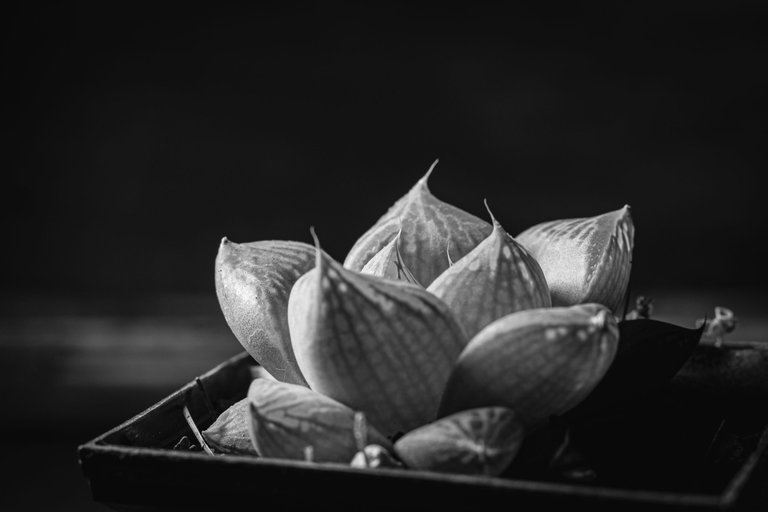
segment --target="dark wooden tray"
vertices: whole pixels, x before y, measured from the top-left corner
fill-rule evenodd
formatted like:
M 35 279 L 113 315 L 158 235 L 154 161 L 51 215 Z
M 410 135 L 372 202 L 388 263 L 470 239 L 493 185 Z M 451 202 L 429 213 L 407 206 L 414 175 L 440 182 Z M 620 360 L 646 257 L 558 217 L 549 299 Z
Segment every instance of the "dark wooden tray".
M 711 393 L 712 386 L 701 386 L 689 377 L 667 393 L 691 407 L 678 415 L 671 409 L 658 410 L 660 429 L 646 428 L 642 421 L 625 421 L 634 436 L 647 436 L 629 444 L 637 449 L 628 451 L 625 465 L 633 470 L 614 472 L 627 478 L 626 482 L 606 480 L 595 483 L 576 483 L 534 474 L 514 474 L 496 478 L 449 475 L 410 470 L 356 469 L 334 464 L 320 464 L 172 450 L 181 436 L 190 433 L 181 411 L 185 403 L 201 429 L 213 422 L 216 411 L 245 396 L 255 363 L 245 352 L 227 361 L 121 425 L 79 447 L 80 466 L 90 482 L 93 498 L 117 510 L 167 510 L 220 509 L 248 504 L 255 510 L 321 510 L 326 509 L 389 510 L 422 508 L 432 510 L 476 509 L 483 504 L 502 503 L 515 510 L 584 506 L 596 510 L 768 510 L 767 488 L 768 406 L 761 395 L 736 401 L 726 393 Z M 680 486 L 642 475 L 669 474 L 698 466 L 697 460 L 680 466 L 675 449 L 675 438 L 655 440 L 649 436 L 665 437 L 665 429 L 678 432 L 688 427 L 692 438 L 711 436 L 712 423 L 697 418 L 697 411 L 705 418 L 724 418 L 734 430 L 734 436 L 747 433 L 718 466 L 717 474 L 702 484 L 682 477 Z M 647 447 L 662 446 L 658 453 L 669 453 L 668 458 L 638 460 Z M 752 350 L 749 345 L 731 344 L 722 349 L 725 357 L 740 350 Z M 713 384 L 711 375 L 706 383 Z

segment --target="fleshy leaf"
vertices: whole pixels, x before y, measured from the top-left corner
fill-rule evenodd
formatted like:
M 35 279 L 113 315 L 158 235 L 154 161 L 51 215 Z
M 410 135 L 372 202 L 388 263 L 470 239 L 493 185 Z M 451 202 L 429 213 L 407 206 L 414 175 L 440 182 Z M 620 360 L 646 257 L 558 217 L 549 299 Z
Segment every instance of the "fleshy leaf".
M 361 271 L 361 273 L 398 281 L 402 281 L 416 285 L 421 286 L 403 261 L 399 248 L 400 233 L 399 233 L 370 260 L 365 265 Z
M 249 354 L 277 379 L 281 381 L 307 385 L 296 363 L 290 340 L 287 319 L 287 303 L 291 288 L 299 277 L 314 267 L 314 248 L 307 244 L 290 241 L 262 241 L 243 244 L 234 243 L 224 238 L 221 243 L 216 261 L 216 292 L 225 318 L 236 337 Z
M 354 411 L 341 403 L 302 386 L 263 379 L 255 379 L 250 386 L 247 399 L 249 410 L 249 430 L 254 449 L 262 457 L 301 460 L 305 460 L 308 446 L 313 462 L 335 462 L 347 464 L 358 451 L 354 435 Z M 368 437 L 372 442 L 391 449 L 391 443 L 372 426 L 368 426 Z
M 467 340 L 446 305 L 424 289 L 405 283 L 384 279 L 347 270 L 318 249 L 316 268 L 300 278 L 291 292 L 288 309 L 289 326 L 298 364 L 311 388 L 360 411 L 386 435 L 408 431 L 434 419 L 440 398 L 452 367 Z
M 634 235 L 634 228 L 628 204 L 621 209 L 594 217 L 551 221 L 534 226 L 518 235 L 515 239 L 528 249 L 541 266 L 550 289 L 553 306 L 565 306 L 592 302 L 602 304 L 617 313 L 626 293 L 630 275 Z
M 512 409 L 500 407 L 491 407 L 467 410 L 456 413 L 414 430 L 406 434 L 395 442 L 395 451 L 399 458 L 410 468 L 452 473 L 479 474 L 494 476 L 502 472 L 510 463 L 517 453 L 523 440 L 523 427 Z
M 446 249 L 450 240 L 451 257 L 458 259 L 467 253 L 489 235 L 492 229 L 488 223 L 456 207 L 437 199 L 428 189 L 427 181 L 437 162 L 429 170 L 406 195 L 400 199 L 356 242 L 344 261 L 344 267 L 358 272 L 402 230 L 401 235 L 400 248 L 404 262 L 422 286 L 427 286 L 450 265 L 446 257 Z
M 528 310 L 510 314 L 490 324 L 473 338 L 462 353 L 447 385 L 440 411 L 441 416 L 473 407 L 496 406 L 509 407 L 516 412 L 528 431 L 539 428 L 552 416 L 561 415 L 582 401 L 594 388 L 606 372 L 614 357 L 619 334 L 614 318 L 605 307 L 597 304 L 588 304 L 565 308 L 551 308 Z
M 550 292 L 540 266 L 530 254 L 507 233 L 492 215 L 493 232 L 475 248 L 447 269 L 427 289 L 448 305 L 468 336 L 473 336 L 491 322 L 513 312 L 551 306 Z
M 230 454 L 257 455 L 250 438 L 249 429 L 249 420 L 248 399 L 242 399 L 224 411 L 209 428 L 202 432 L 205 441 L 218 452 Z

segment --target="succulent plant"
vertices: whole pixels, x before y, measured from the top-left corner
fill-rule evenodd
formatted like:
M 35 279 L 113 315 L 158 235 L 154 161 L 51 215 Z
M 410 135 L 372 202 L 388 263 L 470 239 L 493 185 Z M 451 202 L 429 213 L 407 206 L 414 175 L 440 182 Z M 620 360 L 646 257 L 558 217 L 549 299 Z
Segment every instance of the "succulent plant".
M 225 316 L 240 342 L 279 380 L 255 379 L 245 402 L 237 407 L 239 419 L 223 415 L 206 435 L 225 447 L 224 434 L 237 431 L 241 450 L 244 425 L 248 426 L 254 450 L 264 457 L 351 463 L 353 467 L 394 467 L 400 464 L 421 469 L 499 475 L 516 455 L 524 436 L 573 409 L 591 394 L 611 366 L 621 339 L 614 312 L 624 300 L 630 271 L 634 231 L 628 207 L 600 216 L 541 224 L 512 238 L 491 214 L 491 224 L 434 197 L 426 185 L 434 166 L 355 243 L 342 265 L 322 250 L 315 236 L 315 247 L 296 242 L 256 242 L 240 246 L 224 241 L 217 259 L 217 290 Z M 365 433 L 361 438 L 360 418 L 365 418 Z

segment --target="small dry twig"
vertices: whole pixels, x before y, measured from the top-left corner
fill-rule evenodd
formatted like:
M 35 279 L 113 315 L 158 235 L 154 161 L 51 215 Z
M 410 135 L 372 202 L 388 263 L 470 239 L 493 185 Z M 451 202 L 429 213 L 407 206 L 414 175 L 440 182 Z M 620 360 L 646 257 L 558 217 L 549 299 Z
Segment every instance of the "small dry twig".
M 204 439 L 201 433 L 195 423 L 187 406 L 184 404 L 183 411 L 184 417 L 187 423 L 204 451 L 210 455 L 214 455 L 214 453 L 208 445 Z

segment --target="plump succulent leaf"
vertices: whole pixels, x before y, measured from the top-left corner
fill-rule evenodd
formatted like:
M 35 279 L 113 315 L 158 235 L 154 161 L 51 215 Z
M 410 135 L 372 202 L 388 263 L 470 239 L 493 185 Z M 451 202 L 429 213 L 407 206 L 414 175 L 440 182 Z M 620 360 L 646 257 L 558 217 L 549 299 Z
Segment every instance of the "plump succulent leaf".
M 234 243 L 224 238 L 221 243 L 216 260 L 215 285 L 220 306 L 226 320 L 236 337 L 249 354 L 279 381 L 307 385 L 296 362 L 290 340 L 287 318 L 287 305 L 290 291 L 297 279 L 313 267 L 315 258 L 314 248 L 307 244 L 290 241 L 262 241 L 243 244 Z
M 593 302 L 603 304 L 614 312 L 618 311 L 624 299 L 629 281 L 634 240 L 634 228 L 628 205 L 618 210 L 594 217 L 551 221 L 534 226 L 517 235 L 516 240 L 528 249 L 541 266 L 550 289 L 553 306 L 565 306 Z
M 452 473 L 498 475 L 508 466 L 517 453 L 523 440 L 523 427 L 513 410 L 502 407 L 491 407 L 474 409 L 458 412 L 416 429 L 406 434 L 395 442 L 395 451 L 399 458 L 410 468 Z
M 388 279 L 410 283 L 421 287 L 421 285 L 408 268 L 403 259 L 399 249 L 400 232 L 386 245 L 372 258 L 365 265 L 360 272 L 366 274 Z
M 460 356 L 447 385 L 440 411 L 440 416 L 474 407 L 501 406 L 513 408 L 529 432 L 544 425 L 551 416 L 561 415 L 581 402 L 594 388 L 606 372 L 615 355 L 619 333 L 614 317 L 603 305 L 587 304 L 564 308 L 549 308 L 522 311 L 508 315 L 488 325 L 472 339 Z
M 202 432 L 204 439 L 215 451 L 228 454 L 257 455 L 250 438 L 249 428 L 249 412 L 247 399 L 242 399 L 221 413 L 211 426 Z
M 318 249 L 316 268 L 301 277 L 292 290 L 288 308 L 289 327 L 298 363 L 311 388 L 365 413 L 367 418 L 386 435 L 405 432 L 433 420 L 448 376 L 467 339 L 445 304 L 425 290 L 410 284 L 393 281 L 347 270 Z
M 249 430 L 254 449 L 262 457 L 301 460 L 306 460 L 307 446 L 311 448 L 313 462 L 328 462 L 349 463 L 357 452 L 357 446 L 354 434 L 354 410 L 328 397 L 301 386 L 264 379 L 255 379 L 250 386 L 247 398 L 249 414 Z M 374 426 L 368 425 L 368 437 L 372 442 L 391 449 L 391 443 Z

